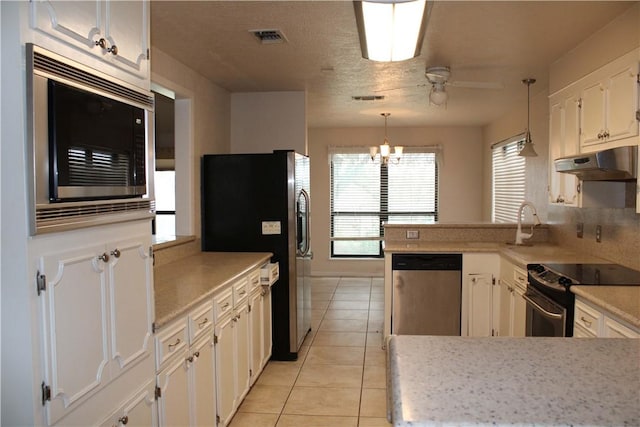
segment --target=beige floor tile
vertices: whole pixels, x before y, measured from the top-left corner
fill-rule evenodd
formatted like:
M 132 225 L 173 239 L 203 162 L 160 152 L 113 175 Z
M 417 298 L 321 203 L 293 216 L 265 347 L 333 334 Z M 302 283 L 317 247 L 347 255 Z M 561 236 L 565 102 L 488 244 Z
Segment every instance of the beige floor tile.
M 367 334 L 363 332 L 329 332 L 319 331 L 316 335 L 312 345 L 323 346 L 365 346 L 365 342 Z
M 384 294 L 380 293 L 374 293 L 372 292 L 370 296 L 370 301 L 373 302 L 384 302 Z
M 312 319 L 316 318 L 318 319 L 322 319 L 324 316 L 326 312 L 326 310 L 318 309 L 312 309 L 311 311 L 311 315 Z
M 382 333 L 376 332 L 369 332 L 368 334 L 367 332 L 366 345 L 367 347 L 382 348 L 383 344 Z
M 302 362 L 304 361 L 309 350 L 312 342 L 313 340 L 311 331 L 305 339 L 298 352 L 298 357 L 297 362 Z
M 326 292 L 312 291 L 311 294 L 311 298 L 312 302 L 321 301 L 328 301 L 332 299 L 334 294 L 333 292 Z
M 384 277 L 375 277 L 373 278 L 372 279 L 372 286 L 384 287 Z
M 301 368 L 300 364 L 293 364 L 289 362 L 270 361 L 265 367 L 263 371 L 260 375 L 256 383 L 260 385 L 287 386 L 292 387 L 298 375 Z
M 297 387 L 293 388 L 284 408 L 283 414 L 312 415 L 356 416 L 357 416 L 360 402 L 360 389 L 354 388 L 333 388 Z
M 312 301 L 312 310 L 326 310 L 332 302 L 329 300 L 322 300 L 320 301 Z
M 360 409 L 360 417 L 377 417 L 382 418 L 386 417 L 387 406 L 386 395 L 386 389 L 369 389 L 363 388 Z
M 369 307 L 369 301 L 333 301 L 328 305 L 328 309 L 335 310 L 333 309 L 350 310 L 367 310 Z
M 318 331 L 322 322 L 322 317 L 312 317 L 311 320 L 311 330 L 315 335 L 315 331 Z
M 368 332 L 375 333 L 382 333 L 383 329 L 384 323 L 382 320 L 372 319 L 374 320 L 369 320 L 367 326 Z
M 340 286 L 336 287 L 335 292 L 336 293 L 340 294 L 341 293 L 366 293 L 370 294 L 371 289 L 369 285 L 351 285 L 349 286 Z
M 364 388 L 386 388 L 386 366 L 378 366 L 370 365 L 364 367 L 364 372 L 362 386 Z
M 369 320 L 377 320 L 384 321 L 384 309 L 380 309 L 382 310 L 369 310 Z
M 241 405 L 238 411 L 240 412 L 261 413 L 270 413 L 277 414 L 281 412 L 288 397 L 292 387 L 286 386 L 258 385 L 257 383 L 250 391 Z
M 300 372 L 295 384 L 296 387 L 321 387 L 354 388 L 360 389 L 362 386 L 363 370 L 362 366 L 348 365 L 323 365 L 305 364 Z
M 339 282 L 339 286 L 360 286 L 365 285 L 370 286 L 372 282 L 372 279 L 367 277 L 341 277 Z
M 278 422 L 277 427 L 357 427 L 358 423 L 358 417 L 316 416 L 294 415 L 288 415 L 282 414 Z
M 359 292 L 339 293 L 334 294 L 332 300 L 335 301 L 370 301 L 370 296 L 368 291 L 363 292 Z
M 384 299 L 380 300 L 382 301 L 371 301 L 369 306 L 370 310 L 378 310 L 383 311 L 384 309 Z
M 340 279 L 339 277 L 321 277 L 313 276 L 315 277 L 311 277 L 311 285 L 312 287 L 319 286 L 335 286 L 339 283 Z
M 368 324 L 367 320 L 361 319 L 324 319 L 321 324 L 318 330 L 321 331 L 349 332 L 367 332 L 368 330 L 367 326 Z
M 368 310 L 346 310 L 334 309 L 330 309 L 325 311 L 324 319 L 358 319 L 367 320 L 369 316 Z
M 390 424 L 386 418 L 363 417 L 360 417 L 359 420 L 358 426 L 361 427 L 387 427 L 392 425 Z
M 386 353 L 383 349 L 370 346 L 366 348 L 365 359 L 365 366 L 375 366 L 386 367 Z
M 305 366 L 309 365 L 318 364 L 353 365 L 362 366 L 364 358 L 364 347 L 324 347 L 314 345 L 309 350 L 309 352 L 305 361 Z
M 242 413 L 238 412 L 233 418 L 228 427 L 275 427 L 278 420 L 279 414 L 271 414 L 249 413 Z

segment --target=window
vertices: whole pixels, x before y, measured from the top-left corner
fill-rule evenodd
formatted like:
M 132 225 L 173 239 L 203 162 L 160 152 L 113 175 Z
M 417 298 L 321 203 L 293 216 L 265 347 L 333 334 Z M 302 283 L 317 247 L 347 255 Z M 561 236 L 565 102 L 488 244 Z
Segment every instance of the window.
M 382 257 L 383 223 L 435 223 L 438 218 L 437 209 L 438 175 L 436 155 L 432 150 L 405 147 L 405 152 L 400 162 L 381 165 L 378 160 L 372 161 L 367 148 L 335 148 L 330 156 L 331 178 L 331 257 Z
M 520 149 L 524 141 L 524 135 L 519 135 L 503 142 L 492 145 L 493 196 L 492 205 L 492 221 L 500 223 L 517 221 L 517 213 L 520 203 L 525 199 L 525 158 L 518 155 Z
M 154 189 L 156 205 L 156 216 L 152 224 L 153 232 L 156 236 L 168 237 L 176 235 L 175 151 L 175 100 L 171 97 L 176 96 L 166 90 L 157 87 L 154 91 L 155 99 L 155 116 L 154 124 L 156 168 L 154 175 Z

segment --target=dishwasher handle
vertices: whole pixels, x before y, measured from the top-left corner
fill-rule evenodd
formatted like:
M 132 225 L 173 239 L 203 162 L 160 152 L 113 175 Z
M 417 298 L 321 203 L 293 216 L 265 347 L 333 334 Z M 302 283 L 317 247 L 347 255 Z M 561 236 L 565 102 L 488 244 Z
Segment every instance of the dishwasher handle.
M 444 254 L 426 253 L 424 254 L 394 254 L 392 257 L 392 270 L 405 270 L 458 271 L 462 271 L 462 254 Z

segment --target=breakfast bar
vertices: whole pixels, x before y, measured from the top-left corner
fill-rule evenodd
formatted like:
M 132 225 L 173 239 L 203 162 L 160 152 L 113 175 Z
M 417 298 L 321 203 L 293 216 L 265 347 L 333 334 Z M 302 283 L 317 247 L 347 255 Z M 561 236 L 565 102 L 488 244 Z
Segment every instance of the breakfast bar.
M 502 425 L 570 425 L 574 426 L 615 425 L 640 426 L 640 339 L 568 338 L 513 338 L 495 337 L 487 338 L 420 336 L 391 336 L 389 343 L 388 366 L 388 408 L 393 426 Z

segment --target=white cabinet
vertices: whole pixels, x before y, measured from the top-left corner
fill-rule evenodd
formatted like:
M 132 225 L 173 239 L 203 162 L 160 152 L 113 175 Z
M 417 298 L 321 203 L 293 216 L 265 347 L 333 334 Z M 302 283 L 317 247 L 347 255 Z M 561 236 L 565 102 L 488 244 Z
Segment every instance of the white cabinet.
M 178 319 L 165 327 L 156 337 L 156 356 L 158 368 L 157 383 L 159 391 L 158 408 L 160 426 L 189 425 L 215 425 L 216 410 L 215 401 L 215 365 L 213 351 L 213 309 L 212 304 L 209 299 L 186 316 Z
M 496 303 L 499 297 L 498 289 L 495 289 L 496 280 L 499 270 L 499 254 L 488 254 L 464 253 L 463 258 L 463 281 L 462 310 L 461 314 L 462 320 L 461 336 L 491 336 L 495 334 L 495 327 L 494 311 L 499 309 Z
M 78 249 L 64 249 L 42 254 L 39 258 L 39 275 L 45 373 L 43 388 L 48 423 L 53 424 L 72 412 L 79 422 L 94 423 L 99 420 L 83 418 L 93 412 L 99 417 L 100 411 L 93 411 L 91 404 L 78 412 L 78 406 L 131 369 L 146 360 L 145 369 L 152 360 L 153 285 L 149 235 L 141 235 L 128 240 L 84 246 L 80 244 L 86 237 L 67 245 Z M 108 399 L 101 401 L 102 410 L 113 409 L 118 402 Z M 149 376 L 138 369 L 136 375 Z M 61 238 L 59 246 L 65 247 L 65 241 Z M 80 233 L 73 235 L 86 236 Z
M 250 356 L 250 371 L 251 375 L 250 382 L 252 386 L 257 379 L 270 358 L 272 349 L 271 310 L 271 287 L 277 280 L 279 276 L 279 268 L 278 263 L 264 265 L 259 272 L 252 273 L 249 279 L 250 292 L 249 299 L 249 316 L 251 343 Z
M 637 145 L 638 129 L 638 122 L 635 116 L 638 106 L 638 53 L 635 51 L 612 62 L 588 77 L 581 92 L 581 120 L 580 145 L 583 152 L 593 151 L 623 145 Z
M 498 334 L 501 336 L 524 337 L 526 325 L 526 303 L 522 295 L 526 292 L 527 280 L 527 273 L 521 268 L 516 266 L 504 258 L 501 258 L 500 286 L 500 309 Z
M 640 338 L 640 328 L 634 327 L 618 319 L 613 315 L 602 309 L 578 297 L 575 302 L 574 325 L 574 337 L 594 337 L 617 338 Z
M 98 425 L 102 427 L 122 427 L 126 425 L 131 426 L 153 426 L 157 425 L 157 402 L 155 396 L 155 381 L 150 381 L 147 385 L 137 392 L 127 401 L 104 421 Z
M 88 55 L 89 60 L 82 60 L 82 54 L 73 55 L 77 61 L 96 68 L 94 62 L 97 60 L 108 68 L 113 67 L 117 70 L 124 71 L 125 80 L 148 88 L 150 72 L 149 61 L 150 34 L 149 29 L 149 2 L 145 0 L 141 1 L 113 1 L 105 0 L 83 1 L 63 1 L 35 0 L 30 3 L 30 27 L 43 37 L 34 42 L 61 54 L 60 47 Z M 126 74 L 136 77 L 132 80 L 126 78 Z M 101 69 L 108 74 L 113 74 L 107 70 Z

